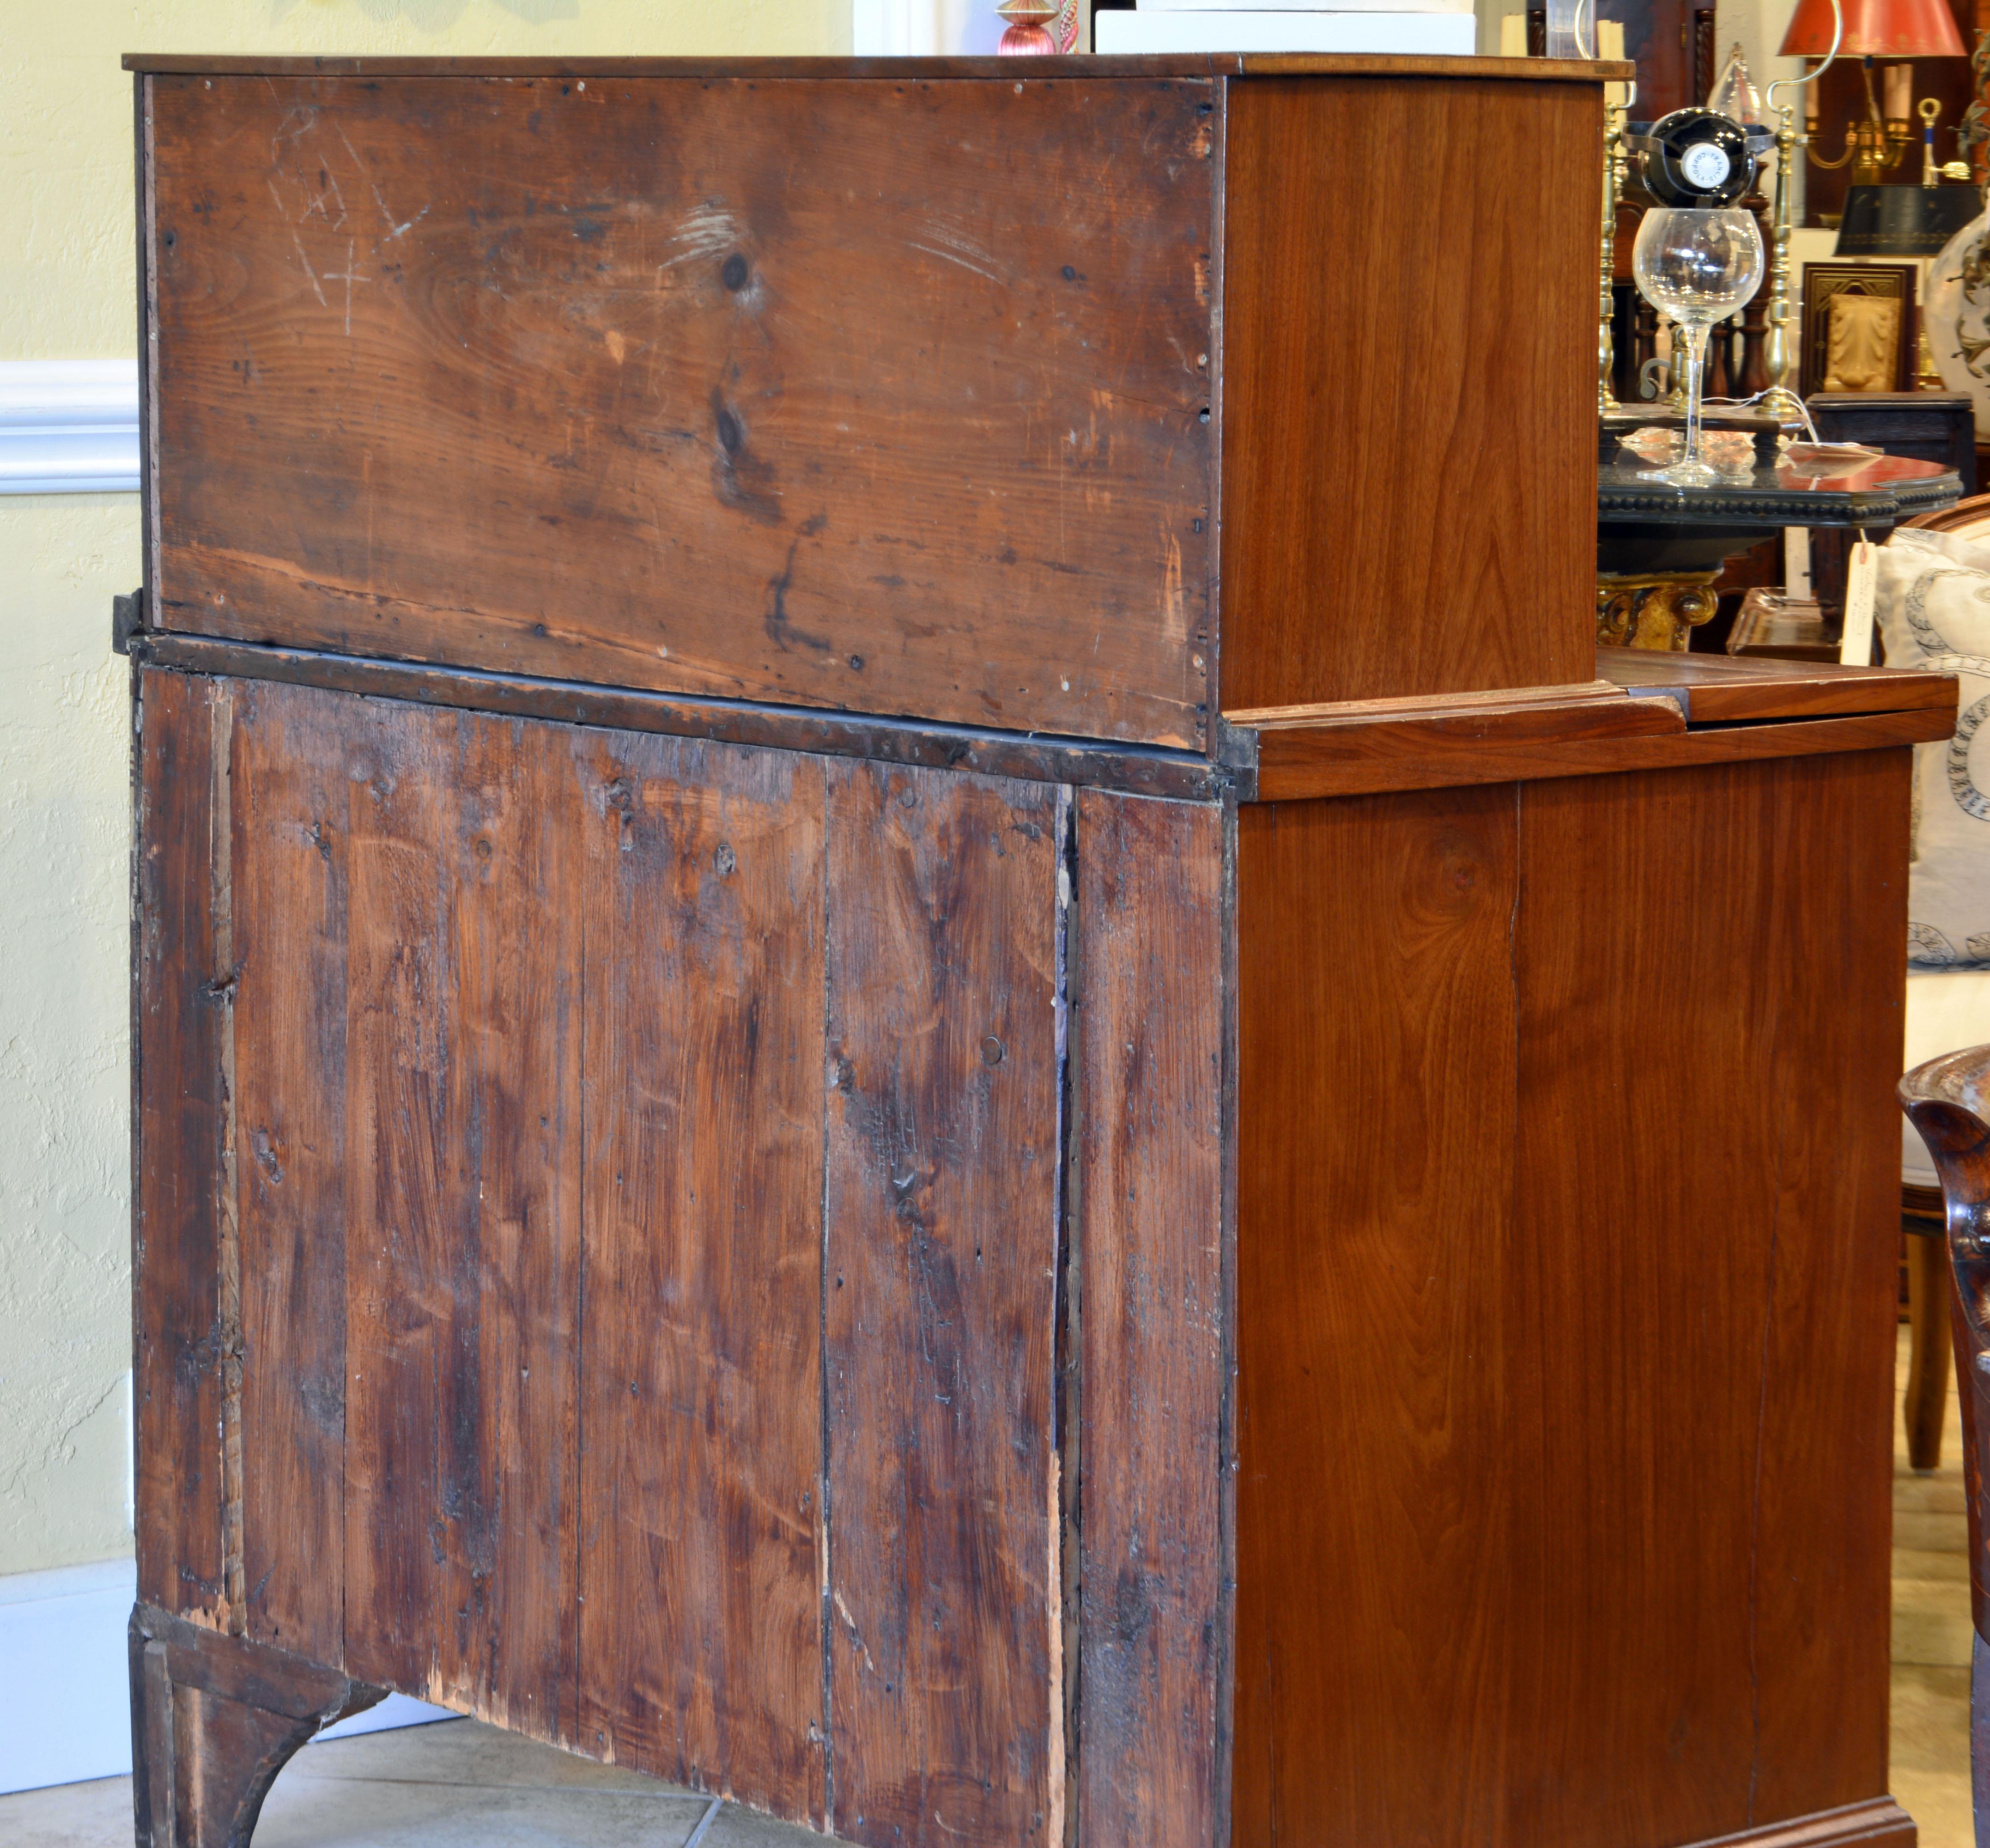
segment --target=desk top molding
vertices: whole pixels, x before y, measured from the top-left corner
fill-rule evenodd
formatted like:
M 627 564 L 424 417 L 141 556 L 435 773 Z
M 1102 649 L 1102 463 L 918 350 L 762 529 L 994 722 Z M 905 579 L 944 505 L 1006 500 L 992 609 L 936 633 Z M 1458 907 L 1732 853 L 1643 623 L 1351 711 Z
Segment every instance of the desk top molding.
M 1078 56 L 1042 60 L 1020 67 L 1001 57 L 868 57 L 659 58 L 630 56 L 535 57 L 346 57 L 241 55 L 217 56 L 133 53 L 123 55 L 123 68 L 134 73 L 158 75 L 498 78 L 555 77 L 935 80 L 1153 78 L 1187 79 L 1228 76 L 1394 76 L 1595 83 L 1632 80 L 1634 65 L 1603 61 L 1357 54 L 1244 53 L 1192 56 Z
M 739 701 L 694 698 L 537 677 L 485 672 L 153 631 L 134 636 L 129 649 L 140 664 L 192 674 L 318 687 L 376 698 L 842 757 L 962 771 L 1181 800 L 1263 802 L 1555 779 L 1703 763 L 1877 749 L 1948 736 L 1954 726 L 1958 684 L 1953 674 L 1599 650 L 1605 678 L 1491 694 L 1367 701 L 1227 713 L 1217 729 L 1215 759 L 1194 752 Z

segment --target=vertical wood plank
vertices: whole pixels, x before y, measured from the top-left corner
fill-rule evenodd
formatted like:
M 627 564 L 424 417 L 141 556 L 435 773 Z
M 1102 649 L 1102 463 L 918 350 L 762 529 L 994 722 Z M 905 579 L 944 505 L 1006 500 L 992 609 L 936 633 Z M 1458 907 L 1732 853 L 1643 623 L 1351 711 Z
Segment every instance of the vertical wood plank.
M 1757 1698 L 1751 1646 L 1752 1517 L 1778 1116 L 1801 1102 L 1772 1097 L 1781 1012 L 1754 956 L 1808 912 L 1808 899 L 1779 892 L 1778 834 L 1803 815 L 1756 797 L 1785 766 L 1740 766 L 1528 786 L 1522 793 L 1523 894 L 1516 925 L 1513 977 L 1520 1007 L 1516 1203 L 1533 1262 L 1506 1282 L 1506 1301 L 1526 1311 L 1539 1479 L 1516 1508 L 1533 1568 L 1506 1639 L 1513 1748 L 1523 1761 L 1556 1762 L 1560 1776 L 1514 1788 L 1509 1804 L 1512 1840 L 1557 1844 L 1700 1841 L 1750 1827 Z M 1691 920 L 1746 920 L 1746 957 L 1691 940 Z M 1666 1765 L 1663 1781 L 1624 1776 L 1622 1765 Z
M 1753 1674 L 1777 1695 L 1760 1704 L 1753 1814 L 1757 1822 L 1869 1797 L 1886 1789 L 1890 1686 L 1891 1496 L 1900 1149 L 1895 1087 L 1903 1063 L 1910 749 L 1823 757 L 1754 773 L 1774 790 L 1775 938 L 1751 973 L 1774 986 L 1782 1028 L 1768 1090 L 1775 1113 L 1776 1186 L 1769 1235 L 1770 1300 L 1761 1330 L 1762 1396 L 1756 1444 L 1761 1489 L 1753 1554 Z
M 1594 396 L 1596 187 L 1602 117 L 1594 86 L 1453 76 L 1439 81 L 1321 74 L 1252 76 L 1228 84 L 1224 150 L 1221 630 L 1218 709 L 1581 681 L 1594 674 Z M 1489 184 L 1482 150 L 1525 144 L 1533 157 Z
M 1223 1181 L 1228 830 L 1221 808 L 1078 792 L 1075 973 L 1083 1413 L 1082 1751 L 1078 1766 L 1081 1841 L 1157 1848 L 1213 1848 L 1224 1842 L 1231 1566 L 1225 1555 L 1228 1388 Z
M 141 1598 L 199 1621 L 226 1628 L 218 1228 L 223 1118 L 217 999 L 212 903 L 214 683 L 171 673 L 140 671 L 134 930 L 134 1084 L 137 1093 L 133 1245 L 134 1308 L 138 1588 Z
M 1238 1840 L 1473 1841 L 1494 1848 L 1651 1848 L 1731 1837 L 1823 1811 L 1885 1812 L 1891 1173 L 1898 1138 L 1886 1093 L 1898 1061 L 1903 781 L 1896 752 L 1279 807 L 1245 814 L 1241 852 Z M 1747 920 L 1745 955 L 1714 939 L 1730 919 Z
M 565 732 L 559 727 L 367 705 L 345 711 L 350 916 L 348 1025 L 348 1659 L 355 1673 L 465 1707 L 528 1734 L 552 1737 L 571 1704 L 576 1336 L 579 1199 L 579 815 Z
M 232 790 L 234 882 L 236 1137 L 240 1201 L 244 1568 L 250 1636 L 329 1665 L 344 1660 L 345 1475 L 348 776 L 339 732 L 356 704 L 298 696 L 285 689 L 245 682 L 237 688 Z
M 1886 1789 L 1893 1270 L 1897 1240 L 1897 1079 L 1905 943 L 1903 751 L 1530 786 L 1525 794 L 1523 907 L 1516 966 L 1523 1004 L 1520 1206 L 1536 1235 L 1547 1480 L 1588 1479 L 1596 1492 L 1539 1520 L 1546 1595 L 1571 1619 L 1521 1661 L 1515 1708 L 1565 1773 L 1514 1806 L 1522 1840 L 1697 1840 L 1880 1797 Z M 1658 894 L 1678 894 L 1695 919 L 1747 919 L 1747 953 L 1684 941 L 1659 910 Z M 1664 1761 L 1675 1775 L 1633 1782 L 1609 1767 Z
M 576 734 L 573 748 L 583 799 L 587 1125 L 578 1741 L 583 1750 L 822 1828 L 827 1807 L 820 1548 L 824 788 L 817 759 L 599 732 Z
M 1045 787 L 867 763 L 828 768 L 828 1139 L 824 1191 L 834 1833 L 876 1845 L 1061 1842 L 1064 1797 L 1059 1490 L 1052 1405 L 1058 1175 L 1057 792 Z
M 1507 787 L 1251 807 L 1240 814 L 1238 849 L 1238 1592 L 1234 1840 L 1336 1848 L 1402 1841 L 1504 1845 L 1503 1649 L 1513 1588 L 1512 1507 L 1538 1488 L 1535 1440 L 1508 1401 L 1514 1333 L 1500 1310 L 1509 1272 L 1520 1260 L 1513 1208 L 1516 1016 L 1509 947 L 1516 887 L 1515 791 Z

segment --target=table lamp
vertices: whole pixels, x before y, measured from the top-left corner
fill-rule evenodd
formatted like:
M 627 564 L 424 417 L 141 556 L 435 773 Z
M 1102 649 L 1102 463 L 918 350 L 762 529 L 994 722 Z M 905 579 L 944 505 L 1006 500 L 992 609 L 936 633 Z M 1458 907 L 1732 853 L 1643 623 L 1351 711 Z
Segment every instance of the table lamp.
M 1873 59 L 1968 55 L 1946 0 L 1800 0 L 1780 47 L 1781 55 L 1810 58 L 1829 57 L 1841 11 L 1843 31 L 1835 39 L 1839 53 L 1862 58 L 1866 104 L 1866 116 L 1847 125 L 1844 152 L 1828 161 L 1812 153 L 1813 164 L 1829 171 L 1851 164 L 1852 187 L 1876 185 L 1912 145 L 1912 73 L 1903 66 L 1886 73 L 1884 111 L 1873 92 Z M 1807 138 L 1817 134 L 1817 119 L 1812 112 L 1806 124 Z

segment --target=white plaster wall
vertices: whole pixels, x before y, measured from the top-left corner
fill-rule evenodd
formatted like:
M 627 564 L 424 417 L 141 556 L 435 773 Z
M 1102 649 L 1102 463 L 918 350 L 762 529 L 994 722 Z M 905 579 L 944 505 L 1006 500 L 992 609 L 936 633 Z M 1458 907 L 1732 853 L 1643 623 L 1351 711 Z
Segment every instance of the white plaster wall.
M 138 582 L 136 496 L 74 495 L 0 500 L 0 1575 L 107 1558 L 126 1550 L 126 1383 L 129 1344 L 127 1286 L 127 942 L 128 694 L 123 664 L 108 652 L 108 597 Z
M 128 1553 L 124 1395 L 129 1346 L 127 927 L 128 710 L 124 663 L 108 651 L 110 598 L 141 581 L 136 496 L 0 497 L 0 1576 Z M 128 358 L 134 351 L 131 80 L 117 65 L 124 51 L 378 54 L 830 53 L 850 49 L 851 0 L 0 0 L 0 359 Z
M 858 56 L 987 55 L 997 51 L 1004 23 L 993 12 L 994 0 L 852 0 L 853 51 Z

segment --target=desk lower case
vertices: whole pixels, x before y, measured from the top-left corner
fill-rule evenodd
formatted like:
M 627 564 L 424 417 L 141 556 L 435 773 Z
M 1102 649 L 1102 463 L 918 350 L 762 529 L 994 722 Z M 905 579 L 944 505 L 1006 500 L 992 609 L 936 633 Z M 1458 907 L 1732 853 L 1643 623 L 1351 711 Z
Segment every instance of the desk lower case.
M 1595 664 L 1591 558 L 1594 172 L 1605 66 L 1350 59 L 756 64 L 406 65 L 138 59 L 148 559 L 135 698 L 134 1211 L 141 1600 L 132 1622 L 138 1829 L 143 1848 L 239 1845 L 287 1756 L 322 1722 L 396 1689 L 861 1843 L 1166 1848 L 1620 1848 L 1913 1843 L 1886 1788 L 1890 1405 L 1910 749 L 1953 723 L 1943 678 L 1618 655 Z M 1539 155 L 1492 189 L 1483 150 L 1505 135 Z

